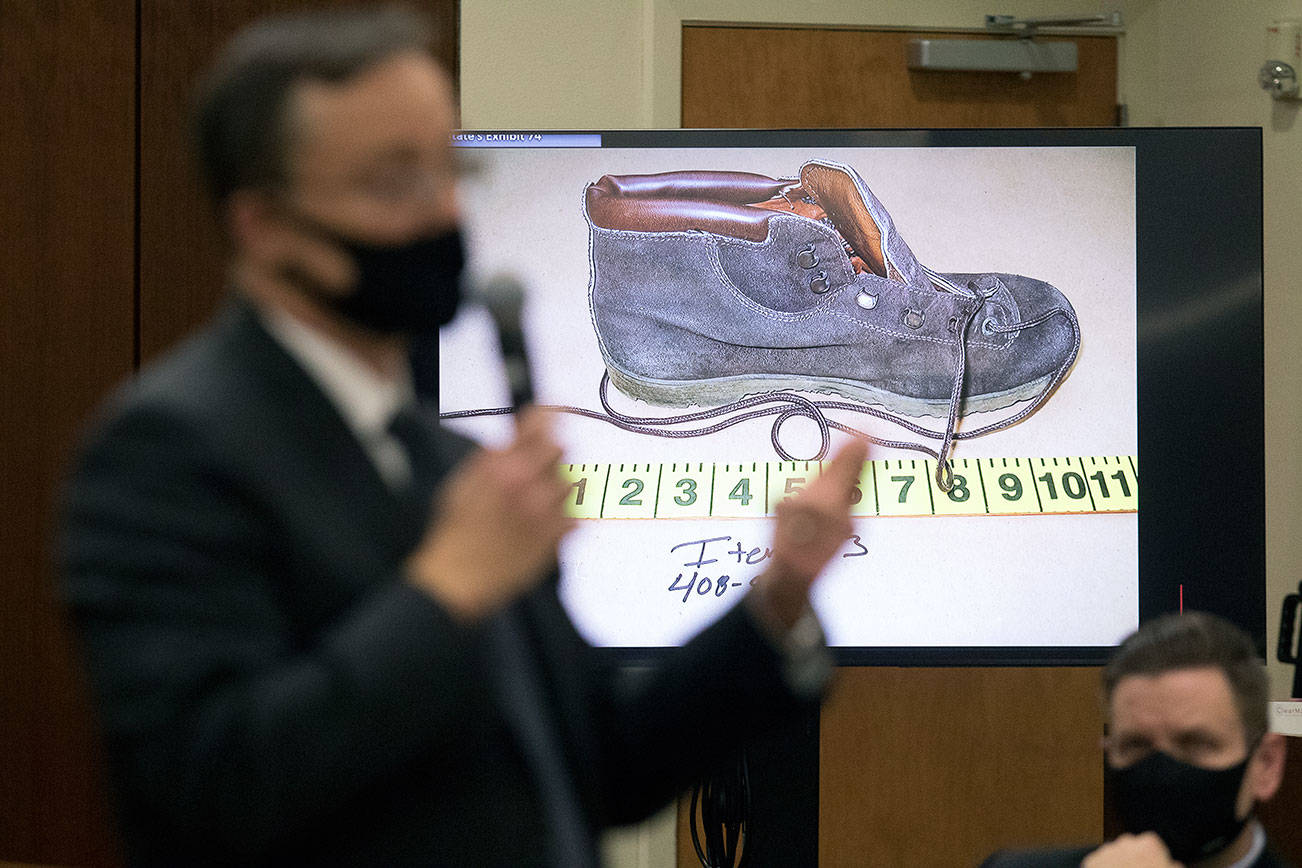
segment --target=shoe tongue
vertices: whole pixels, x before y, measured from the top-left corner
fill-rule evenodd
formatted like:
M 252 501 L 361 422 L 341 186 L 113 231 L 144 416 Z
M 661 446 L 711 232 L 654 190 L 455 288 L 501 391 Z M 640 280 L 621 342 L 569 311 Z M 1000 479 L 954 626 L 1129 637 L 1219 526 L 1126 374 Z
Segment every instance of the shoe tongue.
M 897 234 L 889 214 L 853 169 L 834 163 L 812 161 L 802 166 L 800 174 L 801 187 L 822 207 L 832 224 L 856 253 L 864 260 L 870 270 L 880 276 L 918 287 L 931 286 L 922 268 L 904 241 Z

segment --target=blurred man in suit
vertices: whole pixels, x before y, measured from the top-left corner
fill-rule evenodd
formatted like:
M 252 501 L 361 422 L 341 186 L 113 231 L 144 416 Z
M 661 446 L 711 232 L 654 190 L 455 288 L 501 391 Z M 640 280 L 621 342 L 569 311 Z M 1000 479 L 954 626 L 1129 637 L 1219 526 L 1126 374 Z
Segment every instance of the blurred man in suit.
M 455 114 L 449 79 L 429 55 L 423 21 L 397 8 L 307 13 L 258 23 L 231 42 L 200 90 L 196 125 L 202 161 L 230 247 L 231 300 L 219 318 L 117 394 L 99 419 L 69 488 L 65 529 L 67 592 L 104 725 L 131 861 L 142 865 L 267 864 L 592 866 L 601 828 L 647 816 L 747 737 L 810 709 L 829 674 L 827 651 L 808 605 L 808 587 L 850 533 L 848 509 L 864 446 L 848 445 L 807 490 L 780 507 L 770 565 L 745 600 L 663 664 L 631 681 L 581 640 L 557 599 L 556 551 L 568 527 L 556 447 L 543 414 L 525 414 L 508 446 L 486 451 L 447 431 L 415 400 L 406 359 L 409 339 L 447 322 L 456 310 L 462 255 L 452 134 Z
M 1202 613 L 1162 616 L 1143 625 L 1121 644 L 1102 674 L 1109 728 L 1104 744 L 1113 798 L 1125 833 L 1101 847 L 997 854 L 986 861 L 984 868 L 1172 868 L 1288 868 L 1269 848 L 1263 828 L 1253 817 L 1253 806 L 1272 797 L 1281 783 L 1285 757 L 1284 737 L 1268 731 L 1268 679 L 1250 638 L 1230 622 Z

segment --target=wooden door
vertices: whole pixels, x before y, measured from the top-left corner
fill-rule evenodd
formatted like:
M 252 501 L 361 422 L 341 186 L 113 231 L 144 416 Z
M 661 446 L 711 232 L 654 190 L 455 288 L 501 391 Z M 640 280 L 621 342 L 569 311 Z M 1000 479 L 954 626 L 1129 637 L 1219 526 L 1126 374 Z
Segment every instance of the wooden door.
M 1078 45 L 1079 68 L 1076 73 L 1038 74 L 1024 80 L 1014 73 L 913 71 L 906 68 L 907 44 L 911 39 L 1002 38 L 968 34 L 887 30 L 701 25 L 684 24 L 682 36 L 682 126 L 687 127 L 756 128 L 805 128 L 1110 126 L 1116 123 L 1117 42 L 1112 36 L 1036 37 L 1048 41 L 1069 39 Z
M 1102 719 L 1098 668 L 861 668 L 842 670 L 837 689 L 822 712 L 818 777 L 818 862 L 824 866 L 858 865 L 929 868 L 969 868 L 997 848 L 1095 842 L 1103 837 Z M 907 70 L 906 53 L 909 39 L 988 38 L 978 34 L 835 28 L 683 24 L 682 115 L 684 127 L 740 128 L 1104 126 L 1116 123 L 1116 37 L 1077 37 L 1080 70 L 1074 74 L 1034 75 L 1027 81 L 1012 73 L 954 73 Z M 678 864 L 683 868 L 699 865 L 686 830 L 686 811 L 680 810 Z

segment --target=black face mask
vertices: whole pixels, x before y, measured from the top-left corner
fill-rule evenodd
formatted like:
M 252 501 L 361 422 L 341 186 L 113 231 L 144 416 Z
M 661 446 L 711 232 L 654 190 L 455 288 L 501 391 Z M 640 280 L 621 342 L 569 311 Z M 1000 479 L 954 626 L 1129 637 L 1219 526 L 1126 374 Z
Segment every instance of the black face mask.
M 461 300 L 460 278 L 465 264 L 464 241 L 458 228 L 397 245 L 378 245 L 366 243 L 343 235 L 295 212 L 291 214 L 292 220 L 311 233 L 343 249 L 352 259 L 357 271 L 357 280 L 351 293 L 341 297 L 326 291 L 295 267 L 286 267 L 285 276 L 305 291 L 355 324 L 379 333 L 415 335 L 435 332 L 454 318 Z
M 1209 858 L 1224 850 L 1234 841 L 1248 820 L 1236 817 L 1236 803 L 1250 756 L 1238 765 L 1222 770 L 1208 770 L 1179 761 L 1160 751 L 1154 753 L 1123 769 L 1107 767 L 1119 818 L 1126 831 L 1135 834 L 1152 830 L 1159 835 L 1176 861 L 1187 863 Z

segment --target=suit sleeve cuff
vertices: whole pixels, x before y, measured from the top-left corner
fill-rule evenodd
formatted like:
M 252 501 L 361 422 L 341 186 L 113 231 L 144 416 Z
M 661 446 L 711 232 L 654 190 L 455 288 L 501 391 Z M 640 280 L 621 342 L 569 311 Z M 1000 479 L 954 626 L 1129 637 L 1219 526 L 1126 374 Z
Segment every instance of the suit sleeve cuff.
M 749 613 L 760 632 L 777 653 L 781 661 L 784 682 L 789 690 L 801 700 L 816 700 L 822 695 L 834 672 L 834 659 L 826 644 L 826 636 L 812 607 L 806 605 L 801 615 L 789 629 L 783 630 L 768 622 L 751 607 Z

